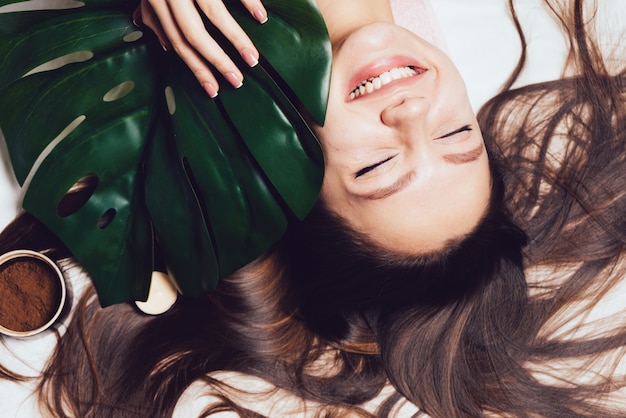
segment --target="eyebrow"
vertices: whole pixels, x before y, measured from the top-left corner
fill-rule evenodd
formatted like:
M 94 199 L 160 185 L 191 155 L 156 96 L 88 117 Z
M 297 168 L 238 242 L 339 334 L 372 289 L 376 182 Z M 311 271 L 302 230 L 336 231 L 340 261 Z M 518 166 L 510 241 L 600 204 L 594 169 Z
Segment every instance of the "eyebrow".
M 356 196 L 362 199 L 369 200 L 380 200 L 392 195 L 400 191 L 409 185 L 415 176 L 415 171 L 410 171 L 389 186 L 382 187 L 366 193 L 355 193 Z M 453 164 L 463 164 L 473 162 L 479 159 L 484 150 L 482 143 L 473 149 L 463 153 L 447 154 L 442 157 L 446 162 Z
M 454 164 L 463 164 L 472 162 L 478 160 L 482 154 L 484 148 L 482 143 L 475 148 L 466 152 L 453 154 L 448 154 L 443 156 L 444 161 Z
M 415 176 L 415 171 L 410 171 L 402 176 L 392 184 L 389 186 L 382 187 L 366 193 L 355 193 L 357 197 L 367 200 L 377 200 L 385 198 L 398 192 L 403 189 L 412 181 Z

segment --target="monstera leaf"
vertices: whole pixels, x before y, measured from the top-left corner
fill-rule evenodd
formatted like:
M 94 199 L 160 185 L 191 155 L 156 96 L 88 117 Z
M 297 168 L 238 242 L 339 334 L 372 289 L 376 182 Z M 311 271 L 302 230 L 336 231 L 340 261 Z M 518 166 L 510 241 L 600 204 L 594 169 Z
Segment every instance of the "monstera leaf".
M 15 176 L 25 189 L 23 207 L 55 232 L 89 272 L 103 306 L 131 300 L 145 300 L 155 264 L 165 264 L 183 294 L 197 296 L 213 289 L 219 280 L 259 256 L 281 237 L 291 219 L 303 219 L 316 201 L 323 175 L 323 161 L 320 146 L 301 113 L 304 108 L 316 122 L 324 123 L 330 71 L 330 46 L 323 21 L 311 0 L 264 0 L 271 19 L 263 25 L 256 23 L 237 0 L 226 2 L 236 20 L 248 33 L 263 56 L 259 65 L 251 69 L 237 61 L 245 76 L 244 86 L 235 90 L 222 80 L 218 99 L 209 99 L 185 65 L 173 54 L 165 53 L 152 35 L 135 28 L 130 17 L 136 5 L 123 0 L 0 1 L 0 126 L 5 136 Z M 68 191 L 82 186 L 82 198 L 69 212 L 63 205 L 71 195 Z M 207 29 L 219 40 L 221 35 L 206 21 Z

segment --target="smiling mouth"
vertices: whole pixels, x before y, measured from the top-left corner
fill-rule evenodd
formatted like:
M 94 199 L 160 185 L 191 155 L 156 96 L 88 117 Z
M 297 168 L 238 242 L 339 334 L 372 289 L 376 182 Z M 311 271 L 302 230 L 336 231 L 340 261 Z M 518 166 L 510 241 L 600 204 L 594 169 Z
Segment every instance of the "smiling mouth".
M 376 77 L 371 77 L 360 82 L 349 94 L 349 99 L 352 100 L 365 96 L 380 89 L 384 86 L 396 80 L 410 77 L 424 73 L 427 70 L 413 66 L 405 66 L 403 67 L 397 67 L 384 72 Z

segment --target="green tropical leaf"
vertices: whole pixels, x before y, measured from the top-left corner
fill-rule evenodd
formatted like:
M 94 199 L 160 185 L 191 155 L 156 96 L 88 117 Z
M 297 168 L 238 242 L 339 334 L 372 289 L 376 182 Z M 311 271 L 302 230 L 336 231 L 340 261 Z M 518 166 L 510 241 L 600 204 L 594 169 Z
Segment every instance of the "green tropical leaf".
M 316 201 L 323 175 L 323 159 L 319 145 L 300 111 L 304 108 L 316 122 L 324 122 L 330 70 L 330 48 L 323 20 L 310 0 L 265 0 L 271 19 L 263 25 L 256 23 L 238 1 L 227 2 L 236 20 L 244 27 L 263 55 L 259 66 L 250 69 L 237 58 L 246 79 L 243 88 L 235 89 L 222 82 L 218 100 L 209 99 L 185 65 L 173 54 L 164 53 L 154 37 L 135 28 L 130 18 L 135 5 L 125 1 L 86 0 L 84 4 L 69 0 L 61 3 L 66 9 L 24 10 L 41 2 L 0 0 L 0 126 L 5 136 L 16 178 L 26 189 L 23 206 L 56 233 L 90 273 L 103 306 L 131 300 L 145 300 L 154 264 L 164 262 L 184 295 L 200 295 L 214 288 L 219 280 L 254 259 L 280 238 L 291 219 L 303 218 Z M 86 200 L 75 210 L 66 213 L 61 206 L 71 188 L 82 182 L 88 184 Z M 207 29 L 220 36 L 207 21 Z

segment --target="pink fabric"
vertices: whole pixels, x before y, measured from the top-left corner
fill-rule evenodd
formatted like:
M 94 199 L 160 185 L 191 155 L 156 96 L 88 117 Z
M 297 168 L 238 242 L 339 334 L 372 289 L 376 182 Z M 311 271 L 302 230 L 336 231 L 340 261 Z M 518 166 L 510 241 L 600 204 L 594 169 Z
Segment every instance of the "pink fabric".
M 448 50 L 441 28 L 429 0 L 391 0 L 392 11 L 397 24 L 413 32 L 447 52 Z

